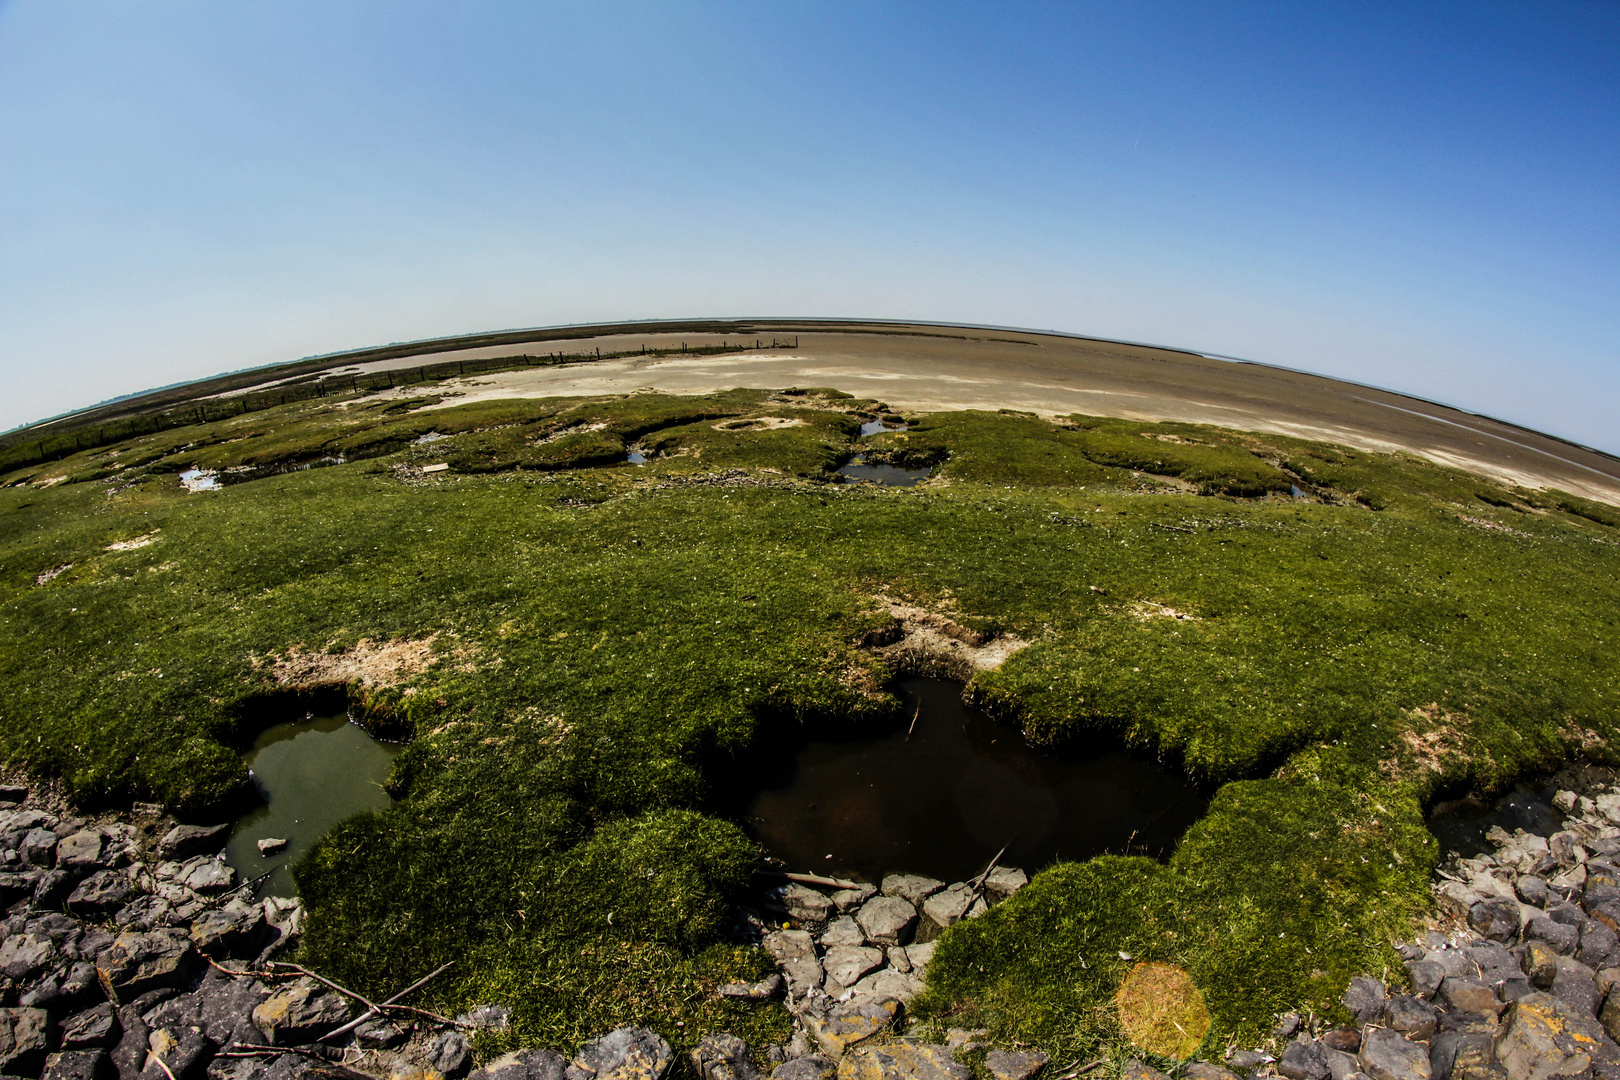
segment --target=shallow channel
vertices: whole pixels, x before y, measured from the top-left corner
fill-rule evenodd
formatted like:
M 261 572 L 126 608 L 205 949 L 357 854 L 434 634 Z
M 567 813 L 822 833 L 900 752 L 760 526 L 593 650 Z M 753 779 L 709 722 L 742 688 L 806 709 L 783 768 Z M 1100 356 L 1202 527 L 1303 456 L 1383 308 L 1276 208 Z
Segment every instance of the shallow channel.
M 980 872 L 1005 844 L 1003 863 L 1032 871 L 1058 860 L 1084 859 L 1104 852 L 1167 855 L 1187 827 L 1203 815 L 1208 801 L 1190 782 L 1149 760 L 1130 755 L 1100 739 L 1088 746 L 1083 739 L 1053 756 L 1036 752 L 1016 733 L 962 702 L 960 683 L 918 677 L 898 684 L 906 708 L 901 726 L 875 737 L 807 741 L 777 774 L 754 778 L 763 785 L 747 804 L 743 823 L 770 853 L 795 870 L 875 881 L 890 872 L 916 872 L 953 882 Z M 909 737 L 906 730 L 914 714 L 917 722 Z
M 336 824 L 354 814 L 387 806 L 390 800 L 382 788 L 393 759 L 403 746 L 378 742 L 340 713 L 276 725 L 262 732 L 245 758 L 263 804 L 235 822 L 225 859 L 246 880 L 270 871 L 271 877 L 258 889 L 259 895 L 294 895 L 290 867 Z M 281 853 L 261 857 L 256 841 L 270 837 L 286 839 L 289 845 Z

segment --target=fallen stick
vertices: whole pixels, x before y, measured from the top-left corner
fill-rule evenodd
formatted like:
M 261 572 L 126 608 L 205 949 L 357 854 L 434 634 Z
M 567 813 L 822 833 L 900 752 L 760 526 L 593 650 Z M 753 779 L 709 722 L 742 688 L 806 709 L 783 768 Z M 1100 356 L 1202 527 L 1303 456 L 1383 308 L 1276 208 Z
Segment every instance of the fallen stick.
M 920 701 L 909 726 L 906 738 L 909 740 L 913 733 L 918 719 L 920 715 Z
M 371 1012 L 380 1012 L 379 1007 L 368 999 L 300 965 L 286 962 L 272 962 L 271 967 L 283 967 L 291 969 L 359 1002 L 367 1007 Z
M 409 1008 L 395 1004 L 450 968 L 454 961 L 445 964 L 382 1003 L 380 1008 Z M 378 1015 L 377 1011 L 369 1011 L 360 1017 L 322 1037 L 318 1042 L 322 1042 L 335 1038 L 356 1028 L 373 1016 Z
M 764 876 L 783 878 L 796 883 L 844 889 L 855 889 L 860 887 L 858 883 L 844 880 L 817 875 L 769 870 L 756 870 L 755 873 Z
M 1000 859 L 1010 845 L 1010 841 L 999 850 L 985 870 L 972 881 L 971 886 L 975 892 L 981 889 L 991 873 L 997 868 Z

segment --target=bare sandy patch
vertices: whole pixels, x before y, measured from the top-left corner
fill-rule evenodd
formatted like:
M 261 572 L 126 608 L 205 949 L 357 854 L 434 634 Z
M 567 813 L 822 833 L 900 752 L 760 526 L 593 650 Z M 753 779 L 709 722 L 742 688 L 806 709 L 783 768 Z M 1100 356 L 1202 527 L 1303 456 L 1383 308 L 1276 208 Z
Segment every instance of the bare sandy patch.
M 377 642 L 362 638 L 352 648 L 338 652 L 308 651 L 296 646 L 289 648 L 283 656 L 272 659 L 269 665 L 270 675 L 279 686 L 292 690 L 307 690 L 338 685 L 394 686 L 425 670 L 433 661 L 433 644 L 436 634 L 421 639 Z M 255 657 L 255 667 L 260 666 Z
M 148 546 L 156 542 L 159 530 L 154 531 L 128 540 L 115 542 L 107 546 L 106 550 L 110 552 L 121 552 L 135 550 Z
M 877 600 L 895 621 L 887 628 L 869 636 L 865 643 L 874 653 L 900 670 L 920 675 L 949 678 L 965 682 L 977 672 L 998 668 L 1013 654 L 1027 647 L 1029 643 L 1012 635 L 988 635 L 961 624 L 942 613 L 880 595 Z
M 726 419 L 712 425 L 713 429 L 721 432 L 770 431 L 805 426 L 805 420 L 798 418 L 768 417 Z
M 1198 617 L 1194 615 L 1157 602 L 1140 600 L 1130 606 L 1129 611 L 1130 616 L 1140 621 L 1146 621 L 1154 619 L 1167 619 L 1177 621 L 1195 621 Z

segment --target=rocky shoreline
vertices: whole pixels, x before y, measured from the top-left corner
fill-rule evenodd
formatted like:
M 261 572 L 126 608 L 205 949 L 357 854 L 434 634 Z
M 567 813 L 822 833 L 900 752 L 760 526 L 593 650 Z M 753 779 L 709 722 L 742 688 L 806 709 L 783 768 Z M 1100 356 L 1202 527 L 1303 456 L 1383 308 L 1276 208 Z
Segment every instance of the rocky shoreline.
M 454 1080 L 471 1072 L 470 1033 L 507 1023 L 499 1005 L 441 1018 L 392 1001 L 375 1005 L 279 957 L 297 941 L 304 913 L 294 898 L 257 899 L 219 855 L 228 828 L 175 825 L 155 805 L 93 820 L 77 816 L 48 793 L 0 785 L 0 902 L 8 906 L 0 948 L 0 1076 L 53 1080 L 370 1080 Z M 1213 1052 L 1171 1070 L 1194 1080 L 1548 1080 L 1555 1077 L 1620 1080 L 1620 789 L 1605 780 L 1553 798 L 1562 824 L 1538 831 L 1490 829 L 1494 853 L 1451 858 L 1434 877 L 1439 923 L 1416 941 L 1404 943 L 1405 987 L 1359 976 L 1344 997 L 1349 1024 L 1285 1015 L 1264 1047 Z M 938 1043 L 907 1036 L 905 1007 L 920 992 L 936 935 L 1012 896 L 1028 879 L 1017 869 L 995 867 L 972 881 L 951 884 L 916 875 L 891 875 L 875 887 L 801 876 L 769 891 L 761 908 L 742 910 L 738 930 L 771 953 L 781 973 L 755 983 L 722 986 L 719 995 L 743 1002 L 783 1001 L 794 1019 L 794 1036 L 784 1045 L 754 1048 L 730 1034 L 707 1034 L 689 1056 L 700 1080 L 874 1080 L 883 1076 L 918 1080 L 1033 1080 L 1049 1063 L 1039 1050 L 991 1046 L 984 1031 L 950 1029 Z M 468 1080 L 660 1080 L 677 1062 L 669 1042 L 645 1028 L 620 1028 L 586 1044 L 572 1059 L 545 1048 L 508 1053 L 472 1073 Z M 1109 1061 L 1129 1080 L 1165 1080 L 1165 1074 L 1138 1058 Z M 1085 1070 L 1071 1067 L 1051 1080 L 1071 1080 Z

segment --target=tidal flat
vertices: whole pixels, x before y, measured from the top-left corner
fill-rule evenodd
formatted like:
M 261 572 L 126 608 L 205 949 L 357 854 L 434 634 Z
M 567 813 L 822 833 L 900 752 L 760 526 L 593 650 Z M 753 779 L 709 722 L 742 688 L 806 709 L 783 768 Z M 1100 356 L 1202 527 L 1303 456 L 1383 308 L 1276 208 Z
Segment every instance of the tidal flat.
M 1107 1006 L 1133 960 L 1166 960 L 1190 971 L 1209 1003 L 1215 1044 L 1256 1037 L 1282 1009 L 1332 1011 L 1351 974 L 1402 968 L 1390 945 L 1428 911 L 1437 845 L 1422 816 L 1437 798 L 1490 793 L 1576 757 L 1608 762 L 1619 710 L 1620 514 L 1559 491 L 1508 486 L 1410 456 L 1190 424 L 968 410 L 904 413 L 905 429 L 860 436 L 889 404 L 817 388 L 478 401 L 339 395 L 174 427 L 23 466 L 0 478 L 0 751 L 9 765 L 58 779 L 86 807 L 152 800 L 203 821 L 239 812 L 250 789 L 244 762 L 270 705 L 294 694 L 341 689 L 361 724 L 405 745 L 387 776 L 388 806 L 339 823 L 293 869 L 310 918 L 299 960 L 362 992 L 383 994 L 455 959 L 425 1006 L 448 1013 L 494 999 L 511 1007 L 512 1027 L 480 1046 L 573 1045 L 622 1023 L 650 1026 L 681 1048 L 718 1029 L 768 1043 L 788 1030 L 785 1010 L 716 999 L 715 986 L 769 974 L 771 959 L 730 932 L 761 853 L 714 786 L 769 731 L 869 724 L 888 731 L 906 709 L 893 686 L 931 661 L 893 648 L 896 603 L 935 614 L 983 641 L 1020 641 L 997 665 L 957 671 L 973 704 L 1037 749 L 1100 734 L 1212 791 L 1208 807 L 1163 860 L 1122 851 L 1043 867 L 1014 898 L 942 935 L 917 1012 L 1040 1046 L 1064 1061 L 1119 1037 Z M 842 483 L 837 471 L 854 458 L 929 474 L 912 488 Z M 245 479 L 188 491 L 186 471 Z M 276 463 L 343 460 L 283 474 Z

